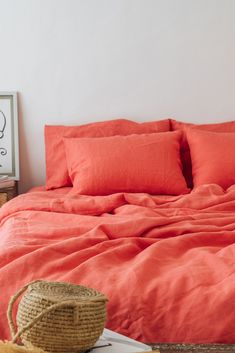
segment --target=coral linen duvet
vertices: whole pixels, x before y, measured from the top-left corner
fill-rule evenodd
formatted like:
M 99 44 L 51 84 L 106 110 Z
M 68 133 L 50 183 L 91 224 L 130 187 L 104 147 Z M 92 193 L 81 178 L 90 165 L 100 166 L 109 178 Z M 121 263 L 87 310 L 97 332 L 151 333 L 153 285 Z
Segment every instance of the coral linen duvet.
M 109 298 L 107 327 L 136 339 L 147 342 L 235 342 L 235 186 L 230 187 L 225 193 L 219 185 L 210 184 L 196 187 L 190 194 L 178 196 L 152 196 L 142 193 L 119 193 L 106 196 L 78 196 L 73 194 L 70 187 L 52 191 L 35 191 L 19 196 L 8 203 L 1 209 L 0 246 L 0 339 L 10 338 L 6 320 L 6 311 L 9 299 L 20 287 L 35 279 L 44 279 L 70 282 L 89 286 L 101 291 Z

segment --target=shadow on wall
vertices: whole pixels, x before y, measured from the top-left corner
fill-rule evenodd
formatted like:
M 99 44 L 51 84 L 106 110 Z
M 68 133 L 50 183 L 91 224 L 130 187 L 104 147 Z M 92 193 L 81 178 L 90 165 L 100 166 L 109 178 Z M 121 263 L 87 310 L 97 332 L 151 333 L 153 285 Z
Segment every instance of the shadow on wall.
M 20 193 L 27 191 L 22 188 L 24 183 L 24 185 L 26 185 L 30 184 L 30 180 L 32 179 L 32 175 L 30 175 L 29 160 L 29 156 L 28 152 L 29 150 L 29 146 L 27 146 L 27 130 L 25 124 L 24 126 L 23 111 L 23 98 L 22 94 L 18 91 L 18 113 L 19 135 L 19 151 L 20 171 L 19 192 Z

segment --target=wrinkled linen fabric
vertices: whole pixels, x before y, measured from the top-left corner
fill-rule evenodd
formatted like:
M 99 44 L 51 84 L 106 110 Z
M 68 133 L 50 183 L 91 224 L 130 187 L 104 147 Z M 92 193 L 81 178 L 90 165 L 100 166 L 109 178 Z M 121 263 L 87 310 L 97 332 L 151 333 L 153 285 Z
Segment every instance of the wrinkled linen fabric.
M 110 329 L 144 342 L 181 342 L 200 343 L 212 342 L 235 343 L 235 185 L 225 191 L 216 184 L 198 186 L 189 194 L 178 196 L 153 196 L 146 194 L 119 193 L 107 196 L 84 196 L 74 195 L 69 188 L 51 191 L 41 191 L 35 188 L 29 193 L 18 196 L 3 206 L 0 211 L 0 339 L 10 339 L 6 315 L 8 301 L 13 294 L 28 282 L 37 279 L 45 279 L 55 281 L 66 281 L 92 287 L 104 293 L 108 298 L 106 327 Z

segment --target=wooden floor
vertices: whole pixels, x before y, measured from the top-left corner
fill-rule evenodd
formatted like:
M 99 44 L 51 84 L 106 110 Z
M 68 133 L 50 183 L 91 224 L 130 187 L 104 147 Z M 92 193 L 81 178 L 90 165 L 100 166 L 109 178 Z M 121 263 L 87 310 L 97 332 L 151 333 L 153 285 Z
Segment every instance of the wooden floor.
M 152 345 L 153 349 L 157 352 L 164 353 L 227 353 L 232 352 L 230 353 L 235 353 L 235 344 L 194 344 L 196 345 L 190 344 L 155 344 L 157 345 Z

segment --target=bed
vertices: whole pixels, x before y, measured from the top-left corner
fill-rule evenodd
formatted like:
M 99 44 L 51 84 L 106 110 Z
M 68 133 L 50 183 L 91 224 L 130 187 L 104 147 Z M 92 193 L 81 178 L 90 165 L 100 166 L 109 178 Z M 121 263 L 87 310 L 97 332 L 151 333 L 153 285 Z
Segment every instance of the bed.
M 10 296 L 27 283 L 35 279 L 66 281 L 92 287 L 104 293 L 109 299 L 107 307 L 108 313 L 106 327 L 143 342 L 234 343 L 235 337 L 235 160 L 233 154 L 235 143 L 235 122 L 197 126 L 172 120 L 139 124 L 123 119 L 87 125 L 80 127 L 47 126 L 45 130 L 47 177 L 46 186 L 34 188 L 10 201 L 0 209 L 0 339 L 9 339 L 9 331 L 6 322 L 6 310 Z M 110 159 L 115 157 L 114 165 L 110 165 Z

